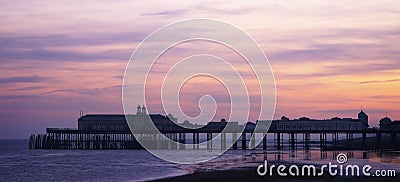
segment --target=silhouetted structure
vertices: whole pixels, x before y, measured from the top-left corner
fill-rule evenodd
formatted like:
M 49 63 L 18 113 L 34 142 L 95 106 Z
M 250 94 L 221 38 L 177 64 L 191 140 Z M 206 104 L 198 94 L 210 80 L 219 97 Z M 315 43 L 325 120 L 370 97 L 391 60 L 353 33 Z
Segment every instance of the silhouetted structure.
M 400 130 L 392 126 L 400 122 L 392 122 L 387 117 L 381 120 L 381 130 L 368 128 L 368 116 L 365 112 L 361 111 L 356 119 L 350 118 L 341 118 L 335 117 L 331 119 L 317 120 L 304 117 L 291 120 L 284 116 L 279 120 L 274 120 L 271 125 L 268 131 L 255 131 L 256 124 L 249 122 L 242 126 L 237 122 L 229 122 L 224 119 L 219 122 L 210 122 L 203 126 L 196 126 L 197 129 L 190 129 L 182 127 L 177 124 L 177 119 L 170 115 L 166 116 L 158 114 L 153 114 L 147 115 L 145 107 L 137 106 L 137 115 L 105 114 L 90 114 L 82 116 L 78 119 L 78 129 L 47 128 L 47 134 L 31 135 L 30 139 L 29 148 L 50 149 L 138 149 L 142 148 L 140 144 L 135 139 L 125 119 L 131 117 L 134 121 L 150 122 L 152 121 L 161 133 L 169 138 L 182 144 L 191 142 L 185 139 L 192 134 L 192 144 L 196 144 L 194 148 L 199 149 L 200 137 L 208 141 L 216 137 L 216 133 L 220 137 L 221 143 L 220 148 L 226 148 L 228 142 L 232 142 L 232 149 L 238 149 L 240 143 L 240 148 L 245 149 L 255 147 L 253 132 L 263 134 L 270 133 L 274 133 L 274 147 L 278 150 L 285 148 L 284 134 L 288 135 L 288 147 L 293 150 L 297 148 L 298 141 L 297 139 L 298 135 L 302 136 L 302 144 L 305 149 L 309 149 L 311 141 L 310 134 L 319 135 L 319 143 L 321 149 L 363 149 L 367 150 L 382 149 L 389 149 L 398 148 L 400 142 L 397 142 L 397 136 Z M 146 133 L 146 128 L 139 128 L 137 137 L 142 137 L 146 139 L 156 141 L 155 148 L 168 149 L 183 149 L 184 146 L 174 144 L 163 141 L 158 141 L 160 138 L 159 134 Z M 386 133 L 391 136 L 389 145 L 383 143 Z M 261 145 L 263 149 L 267 149 L 267 136 L 265 136 Z M 375 135 L 374 141 L 367 140 L 367 134 L 371 134 Z M 181 126 L 195 126 L 186 120 L 185 120 Z M 239 136 L 239 140 L 228 141 L 227 136 L 228 134 L 233 140 Z M 353 135 L 361 135 L 360 141 L 355 140 Z M 328 135 L 332 135 L 332 140 L 328 142 Z M 210 144 L 206 149 L 212 149 L 214 145 Z M 345 136 L 345 140 L 339 140 L 340 136 Z M 241 131 L 239 128 L 245 128 Z
M 343 118 L 335 117 L 331 119 L 318 120 L 305 117 L 302 117 L 298 119 L 291 120 L 283 115 L 280 120 L 276 120 L 272 123 L 271 128 L 273 130 L 285 132 L 288 131 L 363 131 L 368 129 L 368 117 L 362 110 L 358 115 L 358 119 L 348 118 Z
M 129 132 L 130 130 L 126 120 L 125 115 L 121 114 L 87 114 L 89 115 L 81 116 L 78 120 L 78 130 L 85 131 L 106 131 L 125 132 Z M 169 119 L 174 117 L 172 116 L 168 117 L 160 114 L 150 114 L 149 116 L 156 126 L 161 129 L 164 128 L 174 127 L 175 125 L 176 119 Z M 146 114 L 140 114 L 138 115 L 127 115 L 127 117 L 134 117 Z
M 399 131 L 400 129 L 400 120 L 392 121 L 389 117 L 385 117 L 380 120 L 380 124 L 379 125 L 381 130 L 384 131 Z

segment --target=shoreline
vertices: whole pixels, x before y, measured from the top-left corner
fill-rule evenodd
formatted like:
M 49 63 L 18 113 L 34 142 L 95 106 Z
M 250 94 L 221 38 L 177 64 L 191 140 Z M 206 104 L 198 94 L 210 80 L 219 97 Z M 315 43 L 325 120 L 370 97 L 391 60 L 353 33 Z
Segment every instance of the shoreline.
M 393 177 L 360 176 L 331 176 L 325 168 L 323 176 L 291 176 L 289 175 L 285 177 L 279 176 L 276 170 L 274 170 L 272 176 L 267 175 L 263 176 L 259 176 L 257 173 L 257 166 L 264 163 L 258 159 L 261 157 L 256 154 L 251 156 L 244 156 L 232 159 L 224 159 L 217 161 L 213 161 L 208 163 L 200 164 L 197 166 L 185 169 L 190 173 L 184 175 L 152 180 L 153 181 L 171 182 L 174 181 L 303 181 L 307 180 L 314 181 L 359 181 L 361 180 L 365 182 L 374 181 L 399 181 L 400 173 L 399 169 L 395 169 L 397 174 Z M 292 161 L 288 160 L 281 160 L 279 161 L 268 161 L 268 166 L 275 165 L 284 165 L 288 168 L 289 166 L 294 164 L 299 166 L 314 164 L 318 172 L 321 170 L 321 165 L 324 164 L 317 161 L 308 161 L 296 160 Z M 354 160 L 355 164 L 361 164 L 366 161 L 360 161 Z M 370 162 L 369 164 L 374 166 L 379 163 Z M 373 169 L 379 169 L 378 167 Z
M 361 180 L 366 182 L 373 181 L 399 181 L 398 177 L 372 177 L 358 176 L 353 177 L 331 176 L 327 175 L 314 177 L 294 177 L 290 176 L 284 177 L 277 176 L 276 172 L 273 176 L 259 176 L 257 173 L 255 168 L 239 168 L 235 169 L 219 171 L 208 172 L 202 171 L 194 172 L 194 173 L 181 176 L 174 177 L 155 180 L 154 181 L 170 182 L 177 181 L 236 181 L 303 181 L 307 180 L 314 181 L 330 181 L 334 182 L 339 181 L 357 181 Z

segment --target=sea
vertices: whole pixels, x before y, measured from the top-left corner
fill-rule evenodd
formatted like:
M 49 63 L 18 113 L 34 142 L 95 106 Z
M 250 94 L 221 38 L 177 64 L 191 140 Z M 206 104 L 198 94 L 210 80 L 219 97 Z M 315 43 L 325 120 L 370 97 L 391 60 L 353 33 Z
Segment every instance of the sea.
M 203 171 L 224 170 L 228 170 L 239 167 L 254 167 L 255 171 L 257 165 L 262 164 L 265 159 L 269 161 L 282 161 L 296 163 L 311 163 L 322 164 L 330 162 L 336 162 L 336 156 L 340 153 L 345 153 L 349 159 L 348 162 L 361 165 L 368 164 L 372 166 L 376 169 L 392 169 L 399 173 L 400 171 L 400 151 L 377 152 L 353 151 L 340 151 L 322 152 L 317 149 L 291 151 L 286 149 L 279 151 L 269 150 L 266 152 L 258 149 L 254 150 L 231 150 L 210 162 L 200 164 L 188 165 L 183 165 L 171 163 L 158 158 L 149 153 L 145 150 L 48 150 L 28 149 L 28 140 L 21 139 L 5 140 L 0 140 L 0 181 L 113 181 L 146 181 L 185 175 L 199 170 Z

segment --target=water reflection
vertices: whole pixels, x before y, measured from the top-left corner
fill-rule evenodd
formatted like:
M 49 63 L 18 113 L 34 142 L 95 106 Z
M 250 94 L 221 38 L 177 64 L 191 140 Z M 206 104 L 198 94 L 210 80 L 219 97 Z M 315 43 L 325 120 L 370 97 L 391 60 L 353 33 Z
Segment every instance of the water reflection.
M 254 159 L 254 157 L 261 153 L 262 160 L 275 161 L 295 161 L 299 160 L 310 161 L 336 161 L 336 157 L 341 153 L 345 153 L 348 159 L 365 159 L 372 162 L 381 162 L 395 164 L 400 164 L 400 152 L 396 151 L 376 151 L 372 152 L 368 151 L 331 151 L 309 150 L 274 150 L 276 151 L 259 152 L 253 151 L 255 152 L 250 152 L 253 160 L 257 160 L 257 157 Z
M 343 153 L 347 156 L 349 163 L 362 165 L 369 164 L 375 168 L 388 169 L 394 169 L 399 173 L 400 156 L 400 152 L 376 151 L 322 151 L 314 149 L 315 150 L 269 150 L 265 151 L 261 150 L 249 150 L 243 151 L 233 150 L 229 151 L 222 156 L 208 162 L 196 165 L 194 168 L 202 170 L 212 170 L 219 169 L 217 170 L 245 167 L 255 167 L 266 160 L 273 163 L 300 163 L 298 164 L 306 163 L 318 165 L 321 164 L 326 164 L 330 162 L 337 164 L 337 158 L 338 154 Z

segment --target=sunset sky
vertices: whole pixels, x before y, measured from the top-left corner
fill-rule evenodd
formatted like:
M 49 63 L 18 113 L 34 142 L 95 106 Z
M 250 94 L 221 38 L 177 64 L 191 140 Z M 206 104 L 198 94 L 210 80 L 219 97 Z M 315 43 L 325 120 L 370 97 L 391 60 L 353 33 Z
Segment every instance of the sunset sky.
M 311 118 L 356 117 L 361 107 L 370 117 L 370 125 L 377 126 L 380 118 L 384 117 L 386 112 L 391 119 L 400 120 L 400 4 L 399 0 L 331 1 L 320 1 L 316 0 L 302 1 L 277 0 L 241 2 L 221 1 L 188 1 L 176 2 L 168 1 L 154 2 L 90 0 L 40 1 L 0 0 L 0 138 L 25 138 L 34 133 L 44 133 L 46 127 L 76 127 L 80 109 L 87 113 L 123 113 L 121 98 L 121 86 L 125 68 L 132 53 L 140 42 L 156 29 L 179 20 L 194 18 L 211 18 L 225 21 L 241 28 L 256 40 L 269 60 L 274 72 L 277 88 L 277 102 L 275 118 L 279 118 L 283 115 L 292 118 L 306 116 Z M 184 87 L 183 93 L 208 94 L 203 90 L 194 87 L 201 84 L 210 85 L 219 84 L 207 78 L 194 80 Z M 179 49 L 174 55 L 178 57 L 199 50 L 207 50 L 201 43 Z M 190 115 L 197 115 L 198 107 L 183 108 Z M 197 104 L 198 96 L 186 97 L 186 102 Z M 149 110 L 155 113 L 162 111 L 155 106 L 150 106 Z M 223 94 L 218 100 L 225 101 Z M 221 112 L 217 118 L 227 113 Z

